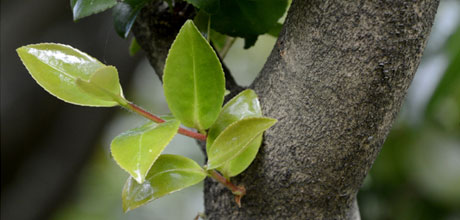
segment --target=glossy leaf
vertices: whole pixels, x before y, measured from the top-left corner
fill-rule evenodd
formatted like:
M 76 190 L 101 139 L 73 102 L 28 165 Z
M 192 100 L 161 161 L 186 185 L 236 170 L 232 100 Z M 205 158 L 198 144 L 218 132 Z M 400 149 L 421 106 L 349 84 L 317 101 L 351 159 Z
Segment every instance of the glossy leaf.
M 277 25 L 277 21 L 284 13 L 288 4 L 288 0 L 228 0 L 224 1 L 221 1 L 220 8 L 217 12 L 211 16 L 211 27 L 220 33 L 236 37 L 241 37 L 245 38 L 245 49 L 253 45 L 257 39 L 257 36 L 268 32 Z
M 185 0 L 188 2 L 195 6 L 195 7 L 205 11 L 211 14 L 217 12 L 220 6 L 220 0 Z
M 152 167 L 147 176 L 145 181 L 141 184 L 137 182 L 131 177 L 129 177 L 123 189 L 122 195 L 123 205 L 123 209 L 125 212 L 141 206 L 151 201 L 166 195 L 180 190 L 198 183 L 202 181 L 206 177 L 206 173 L 204 171 L 197 163 L 190 159 L 179 155 L 166 155 L 168 154 L 160 156 Z
M 77 78 L 76 83 L 82 90 L 92 95 L 101 100 L 109 101 L 113 101 L 119 103 L 124 103 L 123 95 L 119 83 L 118 73 L 116 68 L 112 66 L 106 66 L 100 68 L 91 75 L 89 80 L 87 81 Z
M 75 21 L 87 16 L 101 12 L 110 8 L 114 6 L 117 2 L 117 0 L 71 0 L 71 6 L 73 14 L 73 18 Z
M 208 152 L 215 139 L 226 127 L 235 122 L 244 118 L 253 117 L 261 117 L 262 114 L 259 102 L 257 96 L 253 90 L 248 89 L 243 91 L 226 103 L 226 104 L 222 109 L 215 123 L 210 128 L 208 133 L 206 146 Z M 240 155 L 229 161 L 217 169 L 226 177 L 229 178 L 237 175 L 246 169 L 254 159 L 262 142 L 262 133 L 256 139 L 249 143 L 247 149 L 243 151 Z
M 126 0 L 118 3 L 113 9 L 113 15 L 112 15 L 114 22 L 114 26 L 116 31 L 118 35 L 124 38 L 128 36 L 134 22 L 136 18 L 143 6 L 152 0 Z
M 186 126 L 195 128 L 201 131 L 210 127 L 214 122 L 218 116 L 223 102 L 225 90 L 225 80 L 223 71 L 220 62 L 212 48 L 199 32 L 191 20 L 188 20 L 183 26 L 172 45 L 167 58 L 163 77 L 165 96 L 172 114 Z
M 150 169 L 161 153 L 177 132 L 180 124 L 178 120 L 172 120 L 160 124 L 156 124 L 152 122 L 148 123 L 143 126 L 128 131 L 121 134 L 114 139 L 111 144 L 111 149 L 112 155 L 116 162 L 133 177 L 136 181 L 140 183 L 144 182 L 145 177 Z
M 17 49 L 17 52 L 25 66 L 31 75 L 37 82 L 41 86 L 47 91 L 58 98 L 70 103 L 87 106 L 114 106 L 118 104 L 117 102 L 99 98 L 81 89 L 76 83 L 77 79 L 85 81 L 90 81 L 95 72 L 106 66 L 94 58 L 76 49 L 66 45 L 50 43 L 43 43 L 24 46 Z M 118 75 L 116 78 L 112 78 L 112 89 L 121 91 L 121 87 L 118 82 Z
M 211 146 L 208 151 L 208 170 L 217 168 L 222 166 L 222 165 L 238 156 L 248 148 L 250 143 L 256 139 L 264 131 L 269 128 L 276 123 L 276 119 L 260 117 L 256 117 L 252 118 L 246 118 L 235 122 L 225 128 L 215 140 Z

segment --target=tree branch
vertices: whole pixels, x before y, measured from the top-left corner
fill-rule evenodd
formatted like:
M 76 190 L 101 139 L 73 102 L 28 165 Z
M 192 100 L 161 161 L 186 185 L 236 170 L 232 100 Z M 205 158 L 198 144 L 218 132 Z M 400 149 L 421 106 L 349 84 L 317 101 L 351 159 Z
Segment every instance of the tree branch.
M 190 5 L 184 2 L 175 3 L 172 11 L 165 1 L 151 1 L 147 6 L 142 9 L 138 16 L 132 29 L 134 35 L 139 44 L 145 52 L 150 63 L 158 76 L 162 81 L 163 70 L 169 49 L 175 38 L 178 32 L 187 19 L 193 18 L 195 15 L 195 9 Z
M 259 95 L 264 114 L 279 119 L 278 123 L 266 132 L 263 145 L 256 159 L 246 172 L 235 179 L 237 184 L 246 186 L 247 193 L 242 202 L 242 208 L 238 208 L 233 202 L 231 193 L 209 179 L 205 184 L 205 199 L 206 215 L 212 219 L 359 219 L 359 212 L 356 203 L 356 195 L 380 149 L 398 112 L 421 58 L 437 9 L 438 1 L 356 1 L 294 0 L 277 43 L 259 76 L 251 86 Z

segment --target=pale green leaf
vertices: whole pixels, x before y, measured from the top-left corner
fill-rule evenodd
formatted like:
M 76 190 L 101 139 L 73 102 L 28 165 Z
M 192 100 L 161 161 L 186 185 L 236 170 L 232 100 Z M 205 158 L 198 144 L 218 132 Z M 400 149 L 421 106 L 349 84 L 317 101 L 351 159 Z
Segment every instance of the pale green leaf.
M 116 68 L 112 66 L 106 66 L 102 67 L 93 73 L 88 81 L 82 80 L 79 78 L 77 78 L 76 83 L 82 90 L 102 100 L 113 101 L 118 103 L 122 103 L 127 102 L 122 98 L 123 96 L 119 82 L 118 73 Z
M 253 90 L 248 89 L 243 91 L 226 103 L 226 104 L 222 109 L 215 123 L 210 128 L 207 137 L 207 150 L 208 152 L 215 139 L 226 127 L 235 122 L 244 118 L 253 117 L 261 117 L 262 114 L 259 102 L 257 96 Z M 248 147 L 244 151 L 233 159 L 225 163 L 217 169 L 227 178 L 235 176 L 244 171 L 251 163 L 254 159 L 262 142 L 262 133 L 246 146 Z
M 76 83 L 77 79 L 89 82 L 91 77 L 94 77 L 94 73 L 98 70 L 106 66 L 94 58 L 76 49 L 66 45 L 50 43 L 43 43 L 24 46 L 17 49 L 17 52 L 23 63 L 31 75 L 36 81 L 41 86 L 47 91 L 61 100 L 74 104 L 86 106 L 116 106 L 118 102 L 101 99 L 80 88 Z M 121 87 L 118 82 L 118 77 L 111 76 L 111 89 L 119 90 L 121 96 Z M 99 82 L 105 79 L 98 79 Z M 102 75 L 97 74 L 97 78 Z M 115 85 L 114 80 L 117 81 Z M 101 74 L 105 76 L 107 74 Z
M 217 168 L 236 157 L 246 150 L 251 142 L 255 140 L 264 131 L 269 128 L 276 123 L 276 119 L 260 117 L 255 117 L 251 118 L 246 118 L 235 122 L 225 128 L 215 140 L 211 146 L 208 152 L 208 170 Z
M 220 62 L 212 48 L 199 32 L 191 20 L 188 20 L 183 26 L 172 45 L 167 58 L 163 77 L 165 96 L 172 114 L 186 126 L 195 128 L 201 131 L 210 127 L 214 122 L 218 116 L 223 102 L 225 90 L 225 80 L 223 71 Z
M 123 209 L 125 212 L 141 206 L 151 201 L 166 195 L 172 193 L 201 182 L 207 175 L 205 172 L 197 163 L 190 159 L 179 155 L 166 155 L 168 154 L 160 156 L 152 167 L 147 176 L 145 181 L 141 184 L 137 182 L 131 177 L 129 177 L 123 189 L 122 195 Z
M 177 132 L 180 124 L 180 122 L 176 120 L 172 120 L 160 124 L 156 124 L 152 122 L 148 123 L 143 126 L 128 131 L 121 134 L 114 139 L 111 144 L 111 151 L 113 157 L 120 167 L 127 171 L 136 181 L 140 183 L 144 182 L 145 177 L 150 169 L 161 153 Z
M 114 6 L 117 2 L 117 0 L 71 0 L 71 6 L 73 14 L 73 18 L 75 21 L 87 16 L 101 12 L 110 8 Z

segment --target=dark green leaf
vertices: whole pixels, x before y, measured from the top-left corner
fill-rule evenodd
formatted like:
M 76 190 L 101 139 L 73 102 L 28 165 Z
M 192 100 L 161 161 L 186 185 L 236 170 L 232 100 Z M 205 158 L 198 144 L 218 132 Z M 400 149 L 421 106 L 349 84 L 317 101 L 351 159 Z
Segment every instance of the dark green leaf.
M 110 8 L 114 6 L 117 2 L 117 0 L 71 0 L 71 6 L 73 14 L 73 18 L 75 21 L 87 16 L 101 12 Z
M 118 3 L 113 9 L 113 14 L 112 14 L 114 22 L 114 26 L 116 31 L 118 35 L 124 38 L 128 36 L 134 22 L 141 9 L 145 6 L 144 5 L 153 0 L 126 0 Z
M 225 90 L 225 80 L 223 71 L 220 62 L 212 48 L 199 32 L 191 20 L 188 20 L 183 26 L 172 45 L 167 58 L 163 77 L 165 96 L 170 109 L 174 116 L 182 122 L 186 126 L 195 128 L 202 131 L 210 127 L 214 122 L 218 116 L 223 102 Z
M 128 131 L 121 134 L 114 139 L 111 144 L 111 151 L 113 157 L 120 167 L 127 171 L 136 181 L 140 183 L 144 182 L 144 179 L 150 169 L 161 153 L 177 132 L 180 124 L 176 119 L 159 124 L 151 122 L 145 125 Z
M 254 44 L 258 35 L 266 33 L 277 25 L 277 21 L 284 13 L 288 4 L 287 0 L 227 0 L 221 2 L 220 8 L 216 13 L 211 16 L 211 27 L 217 31 L 224 34 L 236 37 L 242 37 L 246 39 L 245 47 L 248 47 Z
M 271 28 L 268 32 L 268 34 L 276 38 L 278 37 L 280 32 L 283 25 L 284 24 L 278 23 L 276 25 Z
M 255 35 L 253 36 L 249 36 L 245 37 L 244 42 L 244 49 L 247 49 L 255 45 L 256 42 L 258 37 L 259 36 Z
M 217 12 L 220 6 L 220 0 L 185 0 L 188 2 L 195 6 L 195 7 L 205 11 L 210 14 Z
M 201 33 L 205 36 L 207 35 L 210 19 L 210 15 L 207 13 L 203 11 L 199 11 L 195 17 L 194 17 L 193 21 L 195 25 Z
M 140 184 L 131 177 L 129 177 L 123 189 L 122 197 L 123 203 L 123 209 L 125 212 L 141 206 L 151 201 L 166 195 L 172 193 L 201 182 L 207 175 L 205 172 L 197 163 L 190 159 L 179 155 L 161 155 L 156 161 L 149 172 L 144 182 Z

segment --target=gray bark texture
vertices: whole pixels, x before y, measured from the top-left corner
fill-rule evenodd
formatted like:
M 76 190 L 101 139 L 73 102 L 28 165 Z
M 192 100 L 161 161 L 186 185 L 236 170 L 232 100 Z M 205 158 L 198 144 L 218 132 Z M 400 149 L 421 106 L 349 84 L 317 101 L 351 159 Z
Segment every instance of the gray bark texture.
M 436 12 L 439 0 L 403 1 L 371 1 L 293 0 L 279 38 L 262 71 L 251 86 L 259 95 L 264 114 L 280 121 L 265 133 L 264 142 L 256 159 L 246 172 L 231 180 L 237 184 L 246 186 L 247 194 L 242 200 L 242 207 L 238 208 L 230 191 L 208 178 L 205 183 L 205 211 L 208 219 L 360 219 L 356 195 L 364 179 L 377 156 L 396 116 L 420 61 Z M 155 39 L 150 38 L 141 43 L 155 67 L 158 58 L 163 59 L 167 55 L 155 56 Z M 146 27 L 142 16 L 135 24 Z M 135 30 L 136 37 L 141 34 L 139 29 Z

